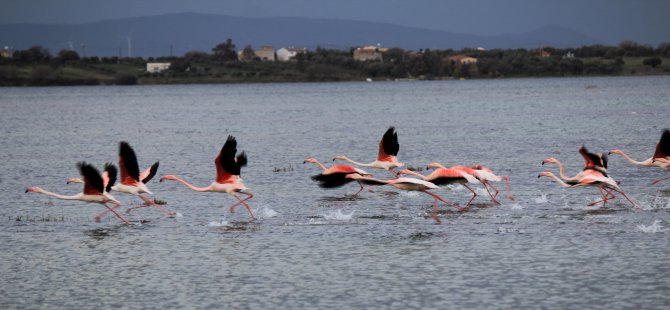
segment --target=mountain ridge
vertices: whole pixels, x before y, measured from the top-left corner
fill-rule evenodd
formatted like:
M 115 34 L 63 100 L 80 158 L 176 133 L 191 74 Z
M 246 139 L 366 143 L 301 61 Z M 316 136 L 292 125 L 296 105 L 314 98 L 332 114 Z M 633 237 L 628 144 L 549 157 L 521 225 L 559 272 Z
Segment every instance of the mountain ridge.
M 299 17 L 246 17 L 190 12 L 103 20 L 89 23 L 73 24 L 0 24 L 0 45 L 20 49 L 24 49 L 34 45 L 42 45 L 54 53 L 71 46 L 78 52 L 87 56 L 130 56 L 149 56 L 178 56 L 193 50 L 209 52 L 217 44 L 230 37 L 238 50 L 248 45 L 255 47 L 266 45 L 277 47 L 297 46 L 312 49 L 318 47 L 345 49 L 362 45 L 377 44 L 386 47 L 399 47 L 407 50 L 475 47 L 494 48 L 535 48 L 546 46 L 563 48 L 602 43 L 596 39 L 564 27 L 550 25 L 520 33 L 484 36 L 429 29 L 379 22 L 339 19 Z M 128 40 L 131 46 L 128 50 Z

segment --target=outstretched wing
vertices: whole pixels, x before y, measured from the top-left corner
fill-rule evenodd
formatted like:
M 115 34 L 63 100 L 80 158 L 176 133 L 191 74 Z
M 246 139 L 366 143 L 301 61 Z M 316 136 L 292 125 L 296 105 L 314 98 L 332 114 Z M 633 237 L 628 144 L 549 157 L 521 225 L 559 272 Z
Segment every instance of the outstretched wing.
M 99 172 L 96 168 L 89 164 L 85 162 L 79 162 L 77 165 L 81 175 L 84 181 L 84 188 L 83 193 L 89 195 L 99 195 L 103 193 L 104 189 L 103 182 Z
M 141 181 L 146 184 L 147 183 L 156 175 L 158 167 L 159 167 L 159 162 L 155 162 L 150 168 L 148 168 L 142 172 L 141 172 L 139 176 Z
M 665 158 L 670 157 L 670 129 L 664 129 L 663 133 L 660 140 L 659 141 L 656 146 L 656 149 L 653 158 Z
M 381 140 L 379 144 L 378 160 L 383 161 L 388 160 L 390 156 L 397 156 L 399 150 L 399 146 L 397 134 L 393 126 L 386 131 Z
M 585 161 L 583 170 L 592 169 L 596 170 L 605 174 L 607 173 L 607 162 L 608 160 L 606 155 L 592 153 L 587 150 L 585 146 L 579 147 L 579 152 L 583 157 Z
M 134 151 L 127 142 L 121 141 L 119 145 L 119 158 L 120 178 L 120 182 L 127 184 L 131 184 L 135 183 L 139 181 L 139 169 L 136 155 Z
M 245 153 L 243 152 L 236 157 L 237 149 L 237 143 L 235 137 L 231 135 L 229 135 L 220 152 L 215 161 L 217 173 L 216 181 L 219 183 L 224 183 L 234 175 L 240 175 L 241 167 L 247 165 L 247 158 Z
M 103 185 L 106 191 L 109 192 L 111 191 L 111 187 L 115 184 L 117 176 L 117 170 L 115 166 L 111 163 L 107 163 L 106 162 L 104 171 L 102 175 Z

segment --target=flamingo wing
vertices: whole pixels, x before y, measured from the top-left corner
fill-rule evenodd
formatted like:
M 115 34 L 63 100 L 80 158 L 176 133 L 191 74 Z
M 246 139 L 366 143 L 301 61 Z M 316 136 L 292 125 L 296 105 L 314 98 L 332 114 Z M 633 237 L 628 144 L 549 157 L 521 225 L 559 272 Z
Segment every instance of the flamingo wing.
M 142 182 L 146 184 L 147 183 L 156 175 L 158 167 L 159 167 L 159 162 L 156 162 L 149 168 L 140 173 L 139 177 Z
M 217 177 L 216 179 L 218 183 L 225 183 L 234 175 L 239 176 L 240 174 L 241 167 L 247 165 L 247 158 L 245 153 L 243 152 L 236 157 L 237 149 L 237 143 L 235 137 L 231 135 L 229 135 L 220 152 L 215 161 L 217 172 Z
M 103 181 L 98 170 L 91 165 L 85 162 L 79 162 L 77 165 L 81 175 L 84 181 L 84 188 L 83 193 L 87 195 L 98 195 L 102 194 L 104 190 Z
M 386 131 L 379 143 L 378 160 L 383 161 L 389 161 L 391 156 L 397 156 L 399 150 L 399 146 L 397 134 L 393 126 Z
M 101 178 L 102 176 L 103 185 L 105 189 L 105 191 L 109 192 L 111 191 L 111 187 L 115 184 L 117 176 L 117 170 L 115 166 L 111 163 L 105 163 L 105 168 L 103 172 Z
M 653 158 L 665 158 L 670 157 L 670 129 L 665 129 L 659 142 L 657 143 L 655 152 L 653 156 Z
M 579 147 L 579 152 L 583 157 L 585 162 L 584 165 L 584 170 L 589 169 L 594 169 L 604 173 L 606 173 L 607 165 L 608 160 L 606 155 L 592 153 L 587 150 L 585 146 Z
M 131 185 L 136 184 L 139 180 L 139 169 L 136 155 L 134 151 L 127 142 L 121 141 L 119 145 L 119 159 L 120 181 L 121 183 Z

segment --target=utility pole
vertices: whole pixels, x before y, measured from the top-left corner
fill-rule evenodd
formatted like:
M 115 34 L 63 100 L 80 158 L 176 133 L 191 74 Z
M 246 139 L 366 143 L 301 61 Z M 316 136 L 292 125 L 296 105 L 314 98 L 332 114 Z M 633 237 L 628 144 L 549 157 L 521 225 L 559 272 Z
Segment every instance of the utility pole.
M 81 44 L 82 52 L 82 58 L 85 57 L 86 57 L 85 50 L 86 52 L 86 46 L 85 44 Z
M 170 57 L 173 57 L 173 46 L 171 43 L 170 48 Z

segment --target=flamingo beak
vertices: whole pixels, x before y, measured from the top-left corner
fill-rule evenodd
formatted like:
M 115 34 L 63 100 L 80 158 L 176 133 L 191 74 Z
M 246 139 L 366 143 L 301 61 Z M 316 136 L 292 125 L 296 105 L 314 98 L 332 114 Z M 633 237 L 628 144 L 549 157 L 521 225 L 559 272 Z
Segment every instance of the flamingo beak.
M 545 161 L 541 161 L 543 162 L 540 164 L 544 165 L 545 163 Z
M 28 193 L 29 191 L 29 189 L 27 189 L 26 188 L 25 193 Z

